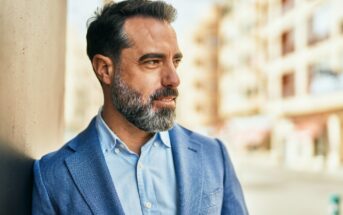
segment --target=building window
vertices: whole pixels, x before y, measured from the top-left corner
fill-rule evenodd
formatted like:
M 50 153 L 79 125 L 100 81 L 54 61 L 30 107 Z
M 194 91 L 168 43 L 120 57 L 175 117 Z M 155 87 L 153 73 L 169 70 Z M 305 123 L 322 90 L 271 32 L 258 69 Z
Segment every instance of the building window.
M 325 137 L 325 134 L 322 134 L 318 137 L 314 138 L 314 156 L 326 156 L 327 154 L 328 148 L 328 144 Z
M 204 89 L 204 87 L 205 89 L 204 82 L 200 80 L 196 80 L 194 83 L 194 87 L 198 90 Z
M 204 63 L 202 60 L 202 58 L 201 60 L 198 56 L 197 58 L 195 58 L 194 63 L 197 67 L 201 67 L 205 64 Z
M 308 22 L 308 45 L 313 45 L 326 39 L 329 38 L 330 26 L 330 16 L 331 18 L 330 10 L 330 6 L 331 5 L 327 4 L 320 7 L 318 8 L 309 19 Z
M 284 56 L 290 53 L 294 52 L 295 47 L 294 44 L 294 32 L 291 28 L 291 30 L 286 31 L 281 35 L 282 51 L 282 56 Z
M 330 67 L 328 63 L 320 63 L 312 65 L 309 68 L 309 93 L 313 95 L 317 95 L 329 93 L 333 92 L 342 91 L 343 89 L 343 74 L 336 71 Z
M 200 45 L 203 44 L 204 40 L 204 38 L 199 35 L 197 35 L 194 37 L 194 42 L 195 40 L 196 44 Z
M 251 87 L 247 87 L 244 91 L 244 96 L 249 99 L 249 98 L 253 98 L 257 96 L 258 94 L 258 88 L 255 86 L 249 86 Z
M 294 0 L 281 0 L 282 13 L 284 14 L 285 13 L 292 9 L 294 6 Z
M 282 94 L 283 98 L 291 97 L 295 95 L 295 83 L 294 72 L 290 72 L 292 73 L 288 73 L 282 76 Z
M 204 112 L 204 106 L 200 104 L 196 104 L 195 106 L 195 110 L 197 113 L 201 113 Z

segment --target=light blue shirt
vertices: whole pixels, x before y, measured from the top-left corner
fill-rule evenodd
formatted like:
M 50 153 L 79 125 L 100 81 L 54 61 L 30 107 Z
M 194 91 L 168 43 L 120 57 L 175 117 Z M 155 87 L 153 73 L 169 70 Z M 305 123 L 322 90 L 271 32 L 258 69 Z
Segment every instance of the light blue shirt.
M 177 214 L 176 210 L 177 206 L 176 180 L 172 153 L 169 135 L 167 131 L 157 133 L 147 142 L 142 146 L 140 156 L 130 150 L 123 141 L 121 141 L 107 125 L 104 121 L 101 115 L 102 110 L 100 110 L 96 119 L 96 127 L 99 135 L 99 139 L 104 157 L 125 214 L 130 215 L 153 215 L 160 214 L 166 215 Z

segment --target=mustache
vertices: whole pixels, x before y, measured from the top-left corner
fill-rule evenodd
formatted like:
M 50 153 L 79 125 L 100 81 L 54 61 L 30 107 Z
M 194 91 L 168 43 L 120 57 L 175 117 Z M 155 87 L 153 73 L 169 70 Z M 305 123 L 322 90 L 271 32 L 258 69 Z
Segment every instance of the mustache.
M 173 96 L 177 97 L 179 94 L 178 90 L 174 88 L 166 87 L 159 89 L 154 92 L 150 97 L 151 101 L 154 100 L 161 98 L 159 97 Z

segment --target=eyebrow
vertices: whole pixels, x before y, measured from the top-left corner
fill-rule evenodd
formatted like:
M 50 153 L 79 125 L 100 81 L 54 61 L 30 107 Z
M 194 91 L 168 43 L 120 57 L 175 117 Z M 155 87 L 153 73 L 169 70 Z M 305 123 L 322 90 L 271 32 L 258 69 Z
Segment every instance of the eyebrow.
M 173 58 L 178 58 L 179 59 L 183 58 L 183 54 L 180 52 L 178 53 L 176 53 Z
M 165 54 L 157 53 L 147 53 L 140 57 L 138 61 L 141 62 L 147 59 L 152 58 L 156 58 L 161 59 L 165 57 Z M 174 58 L 181 58 L 183 57 L 182 53 L 178 52 L 180 53 L 176 53 L 173 57 Z
M 160 58 L 158 59 L 166 57 L 165 56 L 164 54 L 154 53 L 147 53 L 149 54 L 145 54 L 139 58 L 139 62 L 141 62 L 147 59 L 152 58 Z

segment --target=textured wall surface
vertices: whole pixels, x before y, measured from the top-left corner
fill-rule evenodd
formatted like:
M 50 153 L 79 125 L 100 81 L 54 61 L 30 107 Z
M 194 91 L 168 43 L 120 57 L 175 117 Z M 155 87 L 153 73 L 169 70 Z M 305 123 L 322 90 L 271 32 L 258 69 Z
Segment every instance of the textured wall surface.
M 66 0 L 57 1 L 37 0 L 28 1 L 14 0 L 1 0 L 0 13 L 0 123 L 0 214 L 29 214 L 32 177 L 31 171 L 33 158 L 38 158 L 43 154 L 56 149 L 63 144 L 63 114 L 65 55 L 66 9 Z

